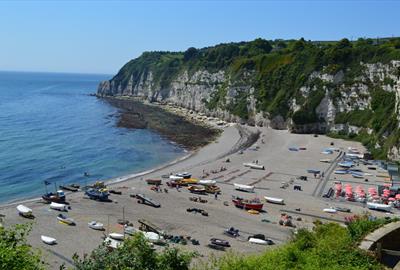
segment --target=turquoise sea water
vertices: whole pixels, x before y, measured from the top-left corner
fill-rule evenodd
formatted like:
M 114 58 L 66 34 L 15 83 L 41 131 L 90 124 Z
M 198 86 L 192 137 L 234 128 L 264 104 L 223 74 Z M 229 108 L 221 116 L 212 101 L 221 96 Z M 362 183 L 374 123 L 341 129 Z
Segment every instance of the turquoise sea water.
M 118 110 L 103 101 L 87 95 L 96 91 L 99 81 L 111 78 L 105 75 L 5 72 L 0 72 L 0 203 L 25 198 L 35 197 L 44 193 L 44 181 L 52 182 L 48 189 L 54 189 L 54 184 L 78 183 L 82 184 L 147 170 L 158 165 L 171 161 L 184 155 L 184 150 L 149 130 L 132 130 L 116 127 Z M 88 172 L 90 176 L 85 178 L 84 172 Z

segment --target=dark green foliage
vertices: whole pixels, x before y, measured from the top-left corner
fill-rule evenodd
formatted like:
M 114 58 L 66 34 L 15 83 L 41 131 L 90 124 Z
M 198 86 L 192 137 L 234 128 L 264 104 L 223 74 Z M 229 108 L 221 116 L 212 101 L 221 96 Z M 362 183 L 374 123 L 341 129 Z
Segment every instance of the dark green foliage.
M 363 215 L 361 216 L 355 216 L 352 220 L 348 225 L 348 230 L 352 239 L 357 242 L 361 241 L 367 234 L 388 223 L 395 221 L 396 220 L 388 219 L 384 219 L 382 218 L 378 219 L 367 215 Z
M 341 113 L 337 113 L 335 119 L 335 123 L 341 124 L 348 123 L 348 124 L 360 127 L 368 127 L 369 124 L 374 114 L 373 111 L 369 110 L 370 109 L 367 109 L 363 110 L 356 110 L 345 113 L 345 112 Z
M 361 234 L 357 233 L 360 237 L 378 226 L 364 225 L 364 220 L 352 226 L 352 231 L 334 223 L 322 224 L 318 223 L 312 232 L 304 229 L 300 229 L 292 241 L 272 250 L 268 250 L 263 255 L 243 256 L 236 254 L 229 254 L 220 259 L 216 259 L 214 263 L 209 263 L 207 269 L 233 270 L 252 269 L 263 270 L 310 269 L 385 269 L 385 267 L 377 262 L 375 258 L 357 248 L 357 243 L 353 237 L 353 229 L 356 227 L 360 229 Z M 373 224 L 387 221 L 379 220 Z
M 36 270 L 45 269 L 44 265 L 41 259 L 39 251 L 34 249 L 26 242 L 26 238 L 30 230 L 30 227 L 26 225 L 15 225 L 17 226 L 7 229 L 0 226 L 0 269 L 15 270 Z
M 121 269 L 142 270 L 185 270 L 189 269 L 190 262 L 193 256 L 193 254 L 180 251 L 174 248 L 167 248 L 162 251 L 158 252 L 152 248 L 141 233 L 139 233 L 125 240 L 123 245 L 117 249 L 110 251 L 104 244 L 93 250 L 90 255 L 85 255 L 82 259 L 78 255 L 74 255 L 75 270 L 117 270 Z
M 297 124 L 306 124 L 320 122 L 323 120 L 317 115 L 316 110 L 317 107 L 325 96 L 325 92 L 321 89 L 316 91 L 310 93 L 310 94 L 305 103 L 300 110 L 294 113 L 292 117 L 294 123 Z

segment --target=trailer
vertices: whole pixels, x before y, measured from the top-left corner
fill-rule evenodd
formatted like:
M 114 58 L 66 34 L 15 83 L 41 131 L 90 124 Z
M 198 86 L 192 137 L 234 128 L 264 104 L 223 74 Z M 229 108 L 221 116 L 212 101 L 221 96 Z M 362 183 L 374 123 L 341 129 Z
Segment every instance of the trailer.
M 165 232 L 159 228 L 159 227 L 152 223 L 148 221 L 143 219 L 139 219 L 138 221 L 140 225 L 139 230 L 149 232 L 153 232 L 163 236 L 165 235 Z
M 136 194 L 136 198 L 138 199 L 138 203 L 142 204 L 146 204 L 154 207 L 157 208 L 161 207 L 161 204 L 146 196 L 142 194 Z

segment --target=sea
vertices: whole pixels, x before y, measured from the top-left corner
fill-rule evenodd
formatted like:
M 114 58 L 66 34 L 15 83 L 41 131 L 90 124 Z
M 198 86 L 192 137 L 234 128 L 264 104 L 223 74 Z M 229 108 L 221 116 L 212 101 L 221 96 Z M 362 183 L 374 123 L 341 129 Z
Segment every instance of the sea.
M 183 157 L 185 153 L 184 149 L 154 132 L 146 129 L 129 129 L 117 127 L 118 116 L 120 112 L 105 101 L 89 95 L 95 92 L 100 81 L 110 79 L 110 75 L 15 72 L 0 72 L 0 203 L 6 203 L 18 200 L 38 197 L 47 191 L 54 191 L 59 185 L 74 183 L 86 185 L 99 180 L 103 181 L 121 176 L 139 173 Z

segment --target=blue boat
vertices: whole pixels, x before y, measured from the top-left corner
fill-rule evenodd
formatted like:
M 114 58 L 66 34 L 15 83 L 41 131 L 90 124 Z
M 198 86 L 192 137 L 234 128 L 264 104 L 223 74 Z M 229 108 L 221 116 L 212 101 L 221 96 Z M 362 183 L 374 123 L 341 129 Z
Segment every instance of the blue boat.
M 298 151 L 298 148 L 294 147 L 289 147 L 289 149 L 288 147 L 289 151 Z
M 321 171 L 320 170 L 308 169 L 307 172 L 313 174 L 320 174 Z
M 346 170 L 335 170 L 334 173 L 337 174 L 346 174 L 349 172 Z
M 354 166 L 353 162 L 341 162 L 337 164 L 339 165 L 338 166 L 345 168 L 350 168 Z
M 91 188 L 87 190 L 86 189 L 85 193 L 90 199 L 102 201 L 106 201 L 110 200 L 108 198 L 109 195 L 108 191 L 102 191 L 98 189 Z

